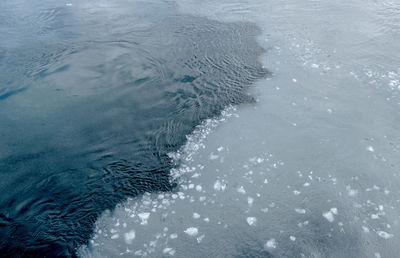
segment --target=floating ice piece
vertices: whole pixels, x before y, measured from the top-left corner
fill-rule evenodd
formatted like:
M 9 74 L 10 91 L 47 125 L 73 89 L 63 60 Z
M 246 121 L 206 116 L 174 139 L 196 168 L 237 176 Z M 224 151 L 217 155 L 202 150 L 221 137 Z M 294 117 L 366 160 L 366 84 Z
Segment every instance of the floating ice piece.
M 246 218 L 247 223 L 251 226 L 255 225 L 255 224 L 257 220 L 255 217 L 247 217 L 247 220 Z
M 247 201 L 249 206 L 252 206 L 254 202 L 254 198 L 250 197 L 249 196 Z
M 210 152 L 209 158 L 212 160 L 218 159 L 219 157 L 220 156 L 216 155 L 212 152 L 211 154 Z
M 220 181 L 221 180 L 216 180 L 214 184 L 214 190 L 219 191 L 224 191 L 226 187 L 226 184 Z
M 128 244 L 132 244 L 132 243 L 136 236 L 135 231 L 136 230 L 133 230 L 129 231 L 130 232 L 124 234 L 124 238 L 126 243 Z
M 330 222 L 332 223 L 334 220 L 334 215 L 338 214 L 337 208 L 331 208 L 331 210 L 322 214 L 323 216 L 324 217 Z
M 163 254 L 167 254 L 171 255 L 171 256 L 175 254 L 175 250 L 172 248 L 166 247 L 168 248 L 164 248 L 163 250 Z
M 377 214 L 371 214 L 370 217 L 371 215 L 371 219 L 379 219 L 379 215 Z
M 272 239 L 268 240 L 265 245 L 266 250 L 267 249 L 276 248 L 277 244 L 276 245 L 276 241 L 273 237 Z
M 292 236 L 290 236 L 290 240 L 293 241 L 297 240 L 296 239 L 296 237 Z
M 295 190 L 293 191 L 294 195 L 299 195 L 301 192 L 297 190 Z
M 170 235 L 170 236 L 171 239 L 175 239 L 179 236 L 175 233 L 174 233 Z
M 372 146 L 367 146 L 366 150 L 367 148 L 367 151 L 374 152 L 374 147 Z
M 193 214 L 193 218 L 195 219 L 199 219 L 200 218 L 200 214 L 199 214 L 195 212 Z
M 301 214 L 305 214 L 306 212 L 306 210 L 301 208 L 295 208 L 295 212 Z
M 202 186 L 201 185 L 197 185 L 196 187 L 196 191 L 201 192 L 202 190 Z
M 187 235 L 192 236 L 194 236 L 198 235 L 198 229 L 194 227 L 190 227 L 188 228 L 184 231 Z
M 385 239 L 389 239 L 395 236 L 392 234 L 390 234 L 384 231 L 377 231 L 377 233 L 380 237 Z
M 220 152 L 225 148 L 221 146 L 218 148 L 217 147 L 217 151 Z
M 292 80 L 295 84 L 297 81 L 297 79 L 293 78 Z
M 268 179 L 264 179 L 264 184 L 268 184 Z
M 199 243 L 204 239 L 205 235 L 204 234 L 198 237 L 197 238 L 197 242 Z
M 119 238 L 119 234 L 115 234 L 111 236 L 111 239 L 118 239 Z
M 314 68 L 319 68 L 319 65 L 317 64 L 311 64 L 311 67 Z
M 145 225 L 149 222 L 146 220 L 148 220 L 150 216 L 150 213 L 149 212 L 145 212 L 143 213 L 139 213 L 138 216 L 141 220 L 141 224 L 144 225 Z
M 242 194 L 246 194 L 246 191 L 243 186 L 240 186 L 237 190 L 238 192 Z
M 357 195 L 358 194 L 358 190 L 353 189 L 349 186 L 346 186 L 346 190 L 347 190 L 349 196 L 353 197 Z
M 369 227 L 363 226 L 362 227 L 364 233 L 368 233 L 371 231 L 367 228 Z

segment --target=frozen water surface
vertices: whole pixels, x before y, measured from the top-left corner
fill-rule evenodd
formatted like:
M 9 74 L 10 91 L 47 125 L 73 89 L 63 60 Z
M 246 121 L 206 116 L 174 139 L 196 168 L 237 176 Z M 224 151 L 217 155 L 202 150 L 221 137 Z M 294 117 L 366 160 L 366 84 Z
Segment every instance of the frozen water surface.
M 400 181 L 399 177 L 400 155 L 400 43 L 400 4 L 392 1 L 258 1 L 181 1 L 177 2 L 181 11 L 223 21 L 249 21 L 258 24 L 264 30 L 258 41 L 268 51 L 262 58 L 263 66 L 273 71 L 273 77 L 258 82 L 251 91 L 257 99 L 257 104 L 229 108 L 218 118 L 206 121 L 188 136 L 188 142 L 180 151 L 171 154 L 178 166 L 171 172 L 179 186 L 172 192 L 149 194 L 128 200 L 111 212 L 107 212 L 98 220 L 95 232 L 88 246 L 80 248 L 80 255 L 89 257 L 122 256 L 163 257 L 167 256 L 188 257 L 397 257 L 400 250 Z

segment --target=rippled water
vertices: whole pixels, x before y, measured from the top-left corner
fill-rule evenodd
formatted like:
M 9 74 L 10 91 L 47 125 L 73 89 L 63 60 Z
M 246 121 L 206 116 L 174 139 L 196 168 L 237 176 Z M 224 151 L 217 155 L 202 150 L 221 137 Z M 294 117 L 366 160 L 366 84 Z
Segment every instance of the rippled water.
M 171 190 L 175 184 L 169 177 L 169 171 L 174 165 L 167 153 L 177 151 L 186 140 L 186 136 L 203 120 L 218 115 L 228 105 L 255 102 L 246 91 L 255 80 L 268 76 L 268 71 L 262 68 L 258 58 L 264 51 L 254 39 L 261 32 L 255 25 L 248 23 L 223 23 L 180 13 L 173 2 L 105 1 L 85 1 L 71 5 L 55 1 L 47 1 L 39 5 L 26 1 L 3 1 L 0 5 L 2 11 L 0 27 L 0 135 L 1 208 L 0 213 L 0 253 L 5 256 L 74 256 L 76 247 L 86 242 L 92 234 L 94 223 L 100 214 L 128 197 L 147 192 Z
M 0 253 L 4 256 L 163 257 L 396 257 L 400 251 L 400 180 L 399 176 L 400 156 L 400 51 L 399 2 L 395 0 L 374 1 L 220 0 L 138 1 L 134 0 L 61 2 L 47 0 L 41 4 L 19 0 L 0 2 L 0 29 L 0 188 Z

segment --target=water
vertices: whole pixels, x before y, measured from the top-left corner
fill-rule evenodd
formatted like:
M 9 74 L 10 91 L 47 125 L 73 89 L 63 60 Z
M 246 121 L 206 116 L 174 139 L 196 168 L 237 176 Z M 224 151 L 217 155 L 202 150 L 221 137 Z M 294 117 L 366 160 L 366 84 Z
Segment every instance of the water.
M 113 208 L 128 197 L 148 192 L 171 190 L 176 183 L 170 180 L 169 171 L 174 165 L 167 153 L 175 151 L 186 141 L 186 136 L 204 119 L 218 115 L 226 106 L 254 102 L 247 90 L 256 79 L 268 76 L 268 71 L 262 68 L 258 58 L 264 51 L 255 41 L 255 36 L 261 32 L 255 25 L 247 23 L 224 23 L 179 13 L 174 3 L 153 3 L 132 1 L 108 2 L 87 1 L 70 5 L 54 1 L 47 1 L 39 6 L 23 2 L 1 2 L 4 22 L 1 26 L 1 48 L 0 131 L 2 136 L 0 144 L 1 198 L 1 229 L 0 254 L 7 256 L 75 256 L 75 248 L 86 243 L 92 234 L 94 222 L 104 210 Z M 11 21 L 16 16 L 21 17 L 16 22 Z
M 399 110 L 399 31 L 397 20 L 400 14 L 399 2 L 391 1 L 377 2 L 371 1 L 221 1 L 178 1 L 181 11 L 225 22 L 252 21 L 263 29 L 258 41 L 268 52 L 261 57 L 263 65 L 273 73 L 272 77 L 257 82 L 251 91 L 258 103 L 228 110 L 220 118 L 206 122 L 190 135 L 188 143 L 179 151 L 170 154 L 180 166 L 172 172 L 179 180 L 179 187 L 171 193 L 146 194 L 142 197 L 130 199 L 111 212 L 105 212 L 97 222 L 95 233 L 88 246 L 81 248 L 80 254 L 85 257 L 119 256 L 180 257 L 396 257 L 398 252 L 400 201 L 398 167 L 400 163 Z
M 78 254 L 84 257 L 148 256 L 155 257 L 396 257 L 398 252 L 400 201 L 398 168 L 400 164 L 399 106 L 400 102 L 399 31 L 400 3 L 393 1 L 262 1 L 258 0 L 228 1 L 182 1 L 173 2 L 142 2 L 132 1 L 71 3 L 67 6 L 55 4 L 42 13 L 30 3 L 1 3 L 17 14 L 7 17 L 8 25 L 2 28 L 8 40 L 0 40 L 3 49 L 14 49 L 13 55 L 2 50 L 2 60 L 20 60 L 19 65 L 2 69 L 2 79 L 16 83 L 3 90 L 0 111 L 6 122 L 0 124 L 2 135 L 8 135 L 1 143 L 2 171 L 15 171 L 2 186 L 2 231 L 2 250 L 72 255 L 75 247 L 79 247 Z M 64 41 L 70 52 L 26 43 L 36 37 L 39 42 L 53 42 L 57 47 Z M 24 26 L 25 34 L 11 28 L 29 20 Z M 18 236 L 19 241 L 11 241 L 8 235 Z M 11 17 L 29 17 L 12 22 Z M 194 95 L 191 90 L 197 86 L 201 90 Z M 195 55 L 201 62 L 190 61 Z M 189 95 L 199 101 L 187 100 Z M 51 224 L 47 218 L 56 218 Z

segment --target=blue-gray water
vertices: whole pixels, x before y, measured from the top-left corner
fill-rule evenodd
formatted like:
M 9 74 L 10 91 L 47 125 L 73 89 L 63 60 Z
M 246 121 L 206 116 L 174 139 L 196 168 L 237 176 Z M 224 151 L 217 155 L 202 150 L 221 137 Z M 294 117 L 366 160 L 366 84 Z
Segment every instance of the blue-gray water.
M 122 0 L 44 1 L 40 4 L 26 0 L 0 2 L 0 190 L 0 256 L 165 257 L 397 257 L 400 251 L 400 65 L 400 4 L 398 0 L 312 0 L 308 1 L 288 0 L 188 0 L 158 1 Z
M 0 256 L 75 256 L 75 248 L 86 243 L 92 234 L 94 223 L 104 210 L 113 208 L 128 197 L 148 192 L 172 190 L 175 183 L 170 180 L 169 170 L 174 166 L 167 154 L 177 150 L 185 143 L 187 135 L 203 120 L 218 115 L 228 105 L 253 102 L 247 90 L 255 80 L 267 76 L 268 72 L 262 68 L 258 58 L 264 51 L 254 39 L 261 32 L 255 25 L 248 23 L 223 23 L 179 13 L 175 4 L 169 2 L 151 3 L 128 1 L 111 2 L 83 1 L 72 6 L 59 1 L 46 1 L 39 3 L 28 1 L 1 1 L 0 6 L 0 172 Z

